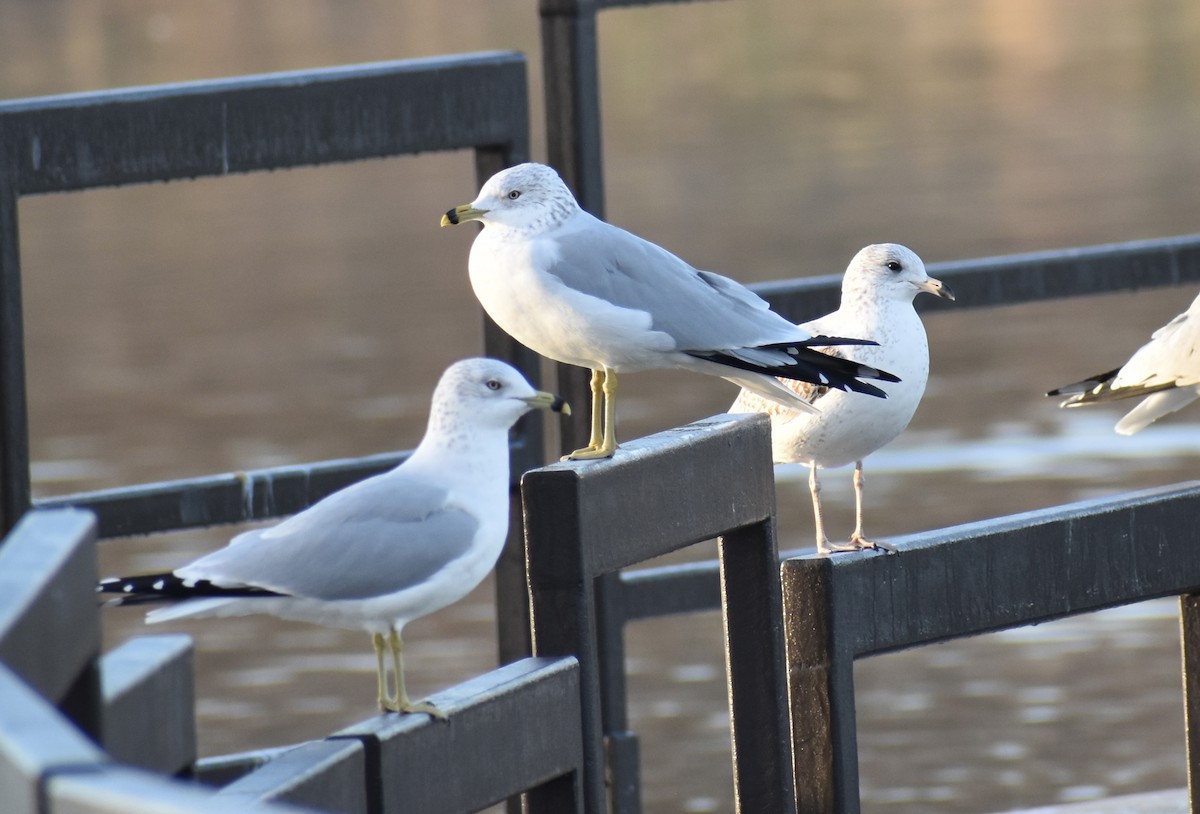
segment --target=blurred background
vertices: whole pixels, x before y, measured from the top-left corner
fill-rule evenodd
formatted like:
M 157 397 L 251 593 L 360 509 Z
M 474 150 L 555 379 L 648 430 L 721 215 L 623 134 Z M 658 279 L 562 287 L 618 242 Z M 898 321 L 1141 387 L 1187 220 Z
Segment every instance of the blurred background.
M 749 282 L 840 272 L 862 244 L 901 241 L 930 262 L 1194 233 L 1200 196 L 1200 5 L 1183 0 L 906 0 L 744 0 L 604 12 L 599 23 L 608 219 L 671 249 L 694 264 Z M 409 448 L 421 437 L 431 386 L 448 363 L 481 350 L 480 316 L 465 274 L 471 232 L 437 229 L 439 213 L 476 195 L 471 154 L 464 152 L 21 200 L 34 487 L 38 496 Z M 988 811 L 1185 785 L 1176 604 L 1166 601 L 872 659 L 856 667 L 865 811 Z M 909 432 L 867 461 L 867 534 L 887 537 L 1194 478 L 1200 467 L 1200 408 L 1186 410 L 1127 439 L 1111 432 L 1120 408 L 1061 412 L 1043 391 L 1118 365 L 1197 293 L 1171 289 L 929 317 L 933 376 Z M 533 0 L 267 0 L 184 3 L 146 0 L 10 0 L 0 5 L 0 99 L 485 50 L 516 49 L 529 55 L 535 159 L 543 159 L 538 22 Z M 373 656 L 366 635 L 255 618 L 171 624 L 197 638 L 201 753 L 211 755 L 320 737 L 373 714 Z M 629 631 L 633 726 L 641 735 L 647 812 L 733 810 L 719 614 L 634 624 Z M 406 629 L 410 690 L 422 696 L 494 665 L 490 584 L 463 602 Z M 622 381 L 622 437 L 630 438 L 724 411 L 737 391 L 728 383 L 683 373 L 633 375 Z M 104 574 L 171 567 L 225 542 L 235 528 L 105 543 L 100 563 Z M 778 470 L 781 548 L 810 547 L 813 529 L 803 469 Z M 830 533 L 845 538 L 853 525 L 850 469 L 823 475 Z M 106 614 L 107 642 L 144 631 L 138 609 Z

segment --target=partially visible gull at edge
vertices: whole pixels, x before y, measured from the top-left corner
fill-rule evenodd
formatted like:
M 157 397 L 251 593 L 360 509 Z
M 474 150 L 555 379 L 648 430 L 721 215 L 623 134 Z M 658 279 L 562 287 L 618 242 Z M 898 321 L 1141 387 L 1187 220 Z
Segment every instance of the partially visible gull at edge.
M 401 635 L 404 624 L 455 603 L 475 588 L 494 567 L 507 536 L 509 505 L 509 428 L 531 408 L 570 412 L 559 397 L 535 390 L 513 367 L 493 359 L 467 359 L 448 367 L 435 388 L 426 434 L 411 456 L 398 467 L 340 490 L 277 525 L 240 534 L 226 546 L 172 572 L 103 580 L 97 590 L 119 596 L 110 604 L 177 603 L 147 614 L 149 622 L 198 617 L 221 617 L 260 613 L 335 627 L 366 630 L 371 635 L 377 658 L 378 702 L 381 709 L 446 717 L 433 704 L 411 702 L 404 684 Z M 390 654 L 396 689 L 388 688 L 384 653 Z
M 1133 398 L 1144 399 L 1115 425 L 1115 432 L 1124 435 L 1134 434 L 1160 418 L 1178 410 L 1200 397 L 1200 296 L 1196 297 L 1188 309 L 1154 332 L 1150 341 L 1137 350 L 1123 366 L 1072 384 L 1048 392 L 1047 396 L 1069 396 L 1059 406 L 1075 407 Z
M 844 354 L 861 363 L 895 372 L 901 381 L 881 384 L 887 399 L 859 399 L 837 390 L 801 383 L 783 382 L 820 411 L 816 414 L 795 412 L 744 389 L 730 409 L 730 413 L 765 412 L 771 416 L 774 462 L 806 464 L 810 467 L 809 485 L 813 504 L 817 546 L 819 553 L 867 548 L 895 549 L 883 543 L 866 539 L 863 529 L 863 458 L 893 440 L 907 427 L 923 395 L 929 372 L 929 349 L 924 327 L 912 304 L 916 295 L 925 292 L 953 301 L 953 292 L 939 280 L 929 277 L 921 259 L 909 249 L 896 243 L 865 246 L 852 260 L 843 276 L 840 309 L 801 326 L 813 334 L 849 334 L 875 340 L 879 345 L 828 349 L 830 353 Z M 854 462 L 856 524 L 848 544 L 832 545 L 825 533 L 817 469 L 838 467 Z
M 592 369 L 592 412 L 590 444 L 567 457 L 578 459 L 611 457 L 617 446 L 615 430 L 617 373 L 676 367 L 719 376 L 798 411 L 814 409 L 775 378 L 784 377 L 881 398 L 884 391 L 862 379 L 896 381 L 888 371 L 813 350 L 810 345 L 861 344 L 859 337 L 815 337 L 770 310 L 766 302 L 733 279 L 694 268 L 668 251 L 584 212 L 555 170 L 541 164 L 523 164 L 499 172 L 486 182 L 473 202 L 453 208 L 442 217 L 442 226 L 475 220 L 485 224 L 470 249 L 469 271 L 472 287 L 483 308 L 502 329 L 534 351 L 553 360 Z

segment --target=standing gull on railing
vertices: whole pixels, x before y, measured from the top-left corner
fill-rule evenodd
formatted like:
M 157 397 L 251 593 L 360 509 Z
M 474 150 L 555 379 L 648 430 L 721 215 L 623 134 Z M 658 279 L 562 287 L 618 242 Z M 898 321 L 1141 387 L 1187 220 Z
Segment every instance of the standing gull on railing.
M 953 301 L 953 292 L 939 280 L 929 277 L 921 259 L 906 247 L 895 244 L 868 245 L 853 258 L 845 273 L 839 310 L 800 326 L 813 334 L 849 334 L 875 340 L 879 345 L 827 350 L 831 353 L 846 354 L 864 364 L 890 370 L 900 376 L 900 382 L 883 384 L 887 399 L 862 399 L 849 397 L 843 392 L 801 383 L 783 382 L 820 411 L 818 415 L 794 412 L 744 389 L 729 411 L 733 413 L 764 412 L 771 416 L 773 455 L 775 463 L 804 463 L 810 467 L 809 483 L 813 504 L 818 552 L 891 547 L 863 537 L 863 457 L 892 441 L 908 425 L 922 397 L 929 373 L 929 353 L 925 329 L 912 304 L 917 293 L 926 292 Z M 817 469 L 838 467 L 855 462 L 856 527 L 847 545 L 831 545 L 824 529 Z
M 268 613 L 284 618 L 370 632 L 377 654 L 379 708 L 399 712 L 425 712 L 442 719 L 445 715 L 429 702 L 413 703 L 407 695 L 403 675 L 401 630 L 406 623 L 450 605 L 469 593 L 495 565 L 508 531 L 509 491 L 509 428 L 532 408 L 570 413 L 560 397 L 534 390 L 518 371 L 495 359 L 468 359 L 448 367 L 435 389 L 426 434 L 411 456 L 395 469 L 349 486 L 275 526 L 239 534 L 229 545 L 173 572 L 104 580 L 98 590 L 122 595 L 114 605 L 165 601 L 182 603 L 149 613 L 147 621 Z M 391 653 L 396 692 L 389 692 L 384 654 Z
M 873 367 L 814 351 L 809 345 L 863 344 L 859 338 L 815 337 L 770 310 L 766 302 L 734 280 L 695 268 L 660 247 L 582 211 L 568 187 L 550 166 L 524 163 L 492 176 L 472 203 L 449 210 L 440 220 L 443 226 L 477 219 L 485 225 L 470 251 L 469 272 L 475 294 L 490 317 L 515 339 L 545 357 L 593 370 L 590 444 L 568 458 L 610 458 L 617 447 L 615 428 L 617 373 L 676 367 L 722 377 L 796 410 L 815 411 L 774 377 L 784 377 L 882 397 L 884 391 L 856 377 L 895 381 L 895 376 Z
M 1153 333 L 1150 341 L 1137 350 L 1122 367 L 1048 392 L 1047 396 L 1070 396 L 1061 403 L 1060 407 L 1077 407 L 1131 398 L 1146 397 L 1115 425 L 1115 432 L 1124 435 L 1132 435 L 1163 416 L 1178 410 L 1200 397 L 1200 296 L 1196 297 L 1187 310 Z

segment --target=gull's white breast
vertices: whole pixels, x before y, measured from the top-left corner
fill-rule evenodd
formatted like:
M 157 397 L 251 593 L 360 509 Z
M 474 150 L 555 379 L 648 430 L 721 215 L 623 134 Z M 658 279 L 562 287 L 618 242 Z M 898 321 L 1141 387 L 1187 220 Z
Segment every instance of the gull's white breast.
M 539 354 L 561 362 L 589 368 L 604 366 L 621 372 L 661 367 L 670 363 L 675 355 L 675 341 L 667 334 L 652 329 L 652 317 L 648 312 L 619 306 L 568 287 L 558 277 L 540 270 L 552 267 L 561 258 L 555 239 L 547 237 L 522 238 L 503 228 L 488 226 L 476 237 L 470 253 L 469 274 L 473 289 L 484 310 L 504 331 Z
M 867 336 L 879 342 L 879 346 L 848 346 L 843 349 L 846 356 L 856 361 L 888 371 L 898 376 L 902 381 L 874 383 L 887 393 L 887 399 L 882 399 L 832 389 L 815 402 L 820 415 L 772 411 L 773 454 L 776 462 L 815 463 L 822 467 L 833 468 L 857 461 L 890 442 L 907 427 L 923 395 L 929 374 L 929 361 L 927 337 L 921 321 L 910 305 L 900 308 L 889 309 L 885 318 L 864 333 L 862 324 L 851 325 L 849 335 Z M 842 328 L 827 319 L 804 326 L 809 330 L 831 334 Z

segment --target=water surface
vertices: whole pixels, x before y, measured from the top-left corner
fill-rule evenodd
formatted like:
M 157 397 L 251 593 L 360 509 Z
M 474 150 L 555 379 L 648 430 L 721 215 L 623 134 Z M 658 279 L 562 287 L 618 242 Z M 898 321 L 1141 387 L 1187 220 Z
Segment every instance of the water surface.
M 608 216 L 703 266 L 749 282 L 838 272 L 861 245 L 890 239 L 937 261 L 1192 233 L 1196 228 L 1200 170 L 1200 6 L 1180 0 L 1135 5 L 1114 0 L 915 0 L 907 3 L 749 0 L 605 12 L 600 24 Z M 480 349 L 479 316 L 464 273 L 470 234 L 436 228 L 440 212 L 475 196 L 471 157 L 466 152 L 23 200 L 21 207 L 34 481 L 40 495 L 410 448 L 422 433 L 429 390 L 447 364 Z M 867 812 L 990 811 L 1185 784 L 1176 609 L 1166 601 L 867 660 L 857 667 L 863 795 Z M 886 537 L 1190 479 L 1200 472 L 1200 410 L 1192 409 L 1127 439 L 1110 432 L 1119 410 L 1060 411 L 1039 393 L 1119 363 L 1196 294 L 1174 289 L 929 317 L 933 378 L 910 431 L 868 461 L 868 533 Z M 8 98 L 509 47 L 530 53 L 533 99 L 541 97 L 535 8 L 515 0 L 461 3 L 291 0 L 194 4 L 19 1 L 0 6 L 0 97 Z M 374 661 L 366 636 L 268 620 L 172 624 L 196 637 L 201 748 L 206 756 L 318 737 L 372 714 Z M 728 726 L 717 614 L 634 624 L 630 629 L 631 721 L 642 736 L 647 811 L 731 811 Z M 420 695 L 462 680 L 494 664 L 490 584 L 465 601 L 407 629 L 411 688 Z M 623 379 L 621 430 L 629 438 L 723 411 L 735 393 L 728 384 L 675 372 Z M 101 552 L 104 573 L 170 567 L 226 541 L 233 528 L 108 543 Z M 778 489 L 782 548 L 810 545 L 812 530 L 804 472 L 783 468 Z M 831 532 L 847 535 L 853 522 L 849 470 L 824 476 Z M 138 610 L 106 614 L 107 641 L 144 631 Z M 535 157 L 544 157 L 534 109 Z

